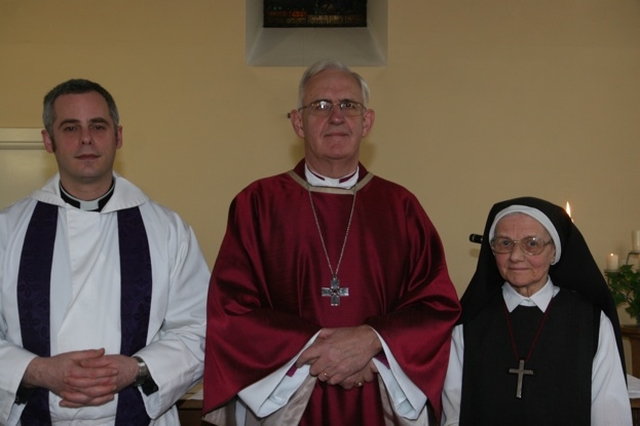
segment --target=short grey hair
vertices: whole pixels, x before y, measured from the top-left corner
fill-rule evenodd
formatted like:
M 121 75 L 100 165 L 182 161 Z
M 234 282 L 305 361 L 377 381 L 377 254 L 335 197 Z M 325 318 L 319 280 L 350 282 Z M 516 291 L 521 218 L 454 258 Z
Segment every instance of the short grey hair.
M 345 64 L 337 60 L 323 60 L 313 64 L 307 68 L 300 81 L 298 92 L 298 108 L 303 107 L 302 103 L 303 101 L 307 84 L 310 79 L 320 73 L 326 70 L 341 70 L 351 75 L 358 83 L 361 89 L 363 103 L 366 109 L 368 104 L 370 95 L 370 89 L 363 77 L 349 69 Z

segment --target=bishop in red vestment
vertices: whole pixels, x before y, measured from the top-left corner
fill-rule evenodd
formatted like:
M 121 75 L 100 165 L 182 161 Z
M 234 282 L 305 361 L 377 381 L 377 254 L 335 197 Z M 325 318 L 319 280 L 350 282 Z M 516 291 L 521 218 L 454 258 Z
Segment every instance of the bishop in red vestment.
M 310 185 L 310 178 L 317 178 L 321 156 L 311 150 L 306 137 L 306 156 L 292 171 L 256 181 L 238 194 L 231 204 L 226 233 L 213 270 L 208 299 L 208 325 L 204 383 L 204 414 L 227 412 L 226 417 L 205 417 L 217 424 L 233 424 L 246 416 L 265 420 L 252 403 L 256 382 L 269 389 L 261 405 L 275 416 L 292 405 L 298 407 L 271 424 L 340 425 L 429 424 L 427 416 L 438 417 L 441 405 L 440 396 L 447 367 L 452 329 L 460 313 L 458 299 L 447 270 L 442 244 L 434 227 L 415 196 L 401 186 L 373 175 L 356 161 L 346 179 L 354 182 L 350 188 Z M 340 382 L 332 382 L 329 368 L 320 373 L 317 364 L 330 365 L 328 355 L 309 360 L 307 344 L 324 339 L 323 330 L 354 330 L 349 327 L 374 329 L 381 348 L 374 358 L 374 368 L 366 367 L 361 371 L 375 372 L 376 380 L 356 371 Z M 313 99 L 338 99 L 327 114 L 317 102 L 309 120 L 325 115 L 327 128 L 347 130 L 355 115 L 345 98 L 361 105 L 357 82 L 348 72 L 329 68 L 312 77 L 307 86 L 327 89 L 307 92 Z M 300 370 L 307 378 L 297 391 L 287 390 Z M 333 93 L 336 83 L 347 79 L 347 88 L 340 93 Z M 272 386 L 264 383 L 279 370 L 284 371 Z M 314 122 L 308 120 L 305 132 L 309 133 Z M 331 77 L 328 90 L 321 79 Z M 287 395 L 285 401 L 279 401 L 281 394 Z M 423 406 L 414 407 L 416 400 Z

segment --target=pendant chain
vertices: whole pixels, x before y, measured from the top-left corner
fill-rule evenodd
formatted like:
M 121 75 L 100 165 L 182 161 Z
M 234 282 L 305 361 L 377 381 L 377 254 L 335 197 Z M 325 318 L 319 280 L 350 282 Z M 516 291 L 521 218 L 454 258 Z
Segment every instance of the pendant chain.
M 312 197 L 310 186 L 307 182 L 307 188 L 309 196 L 312 211 L 318 231 L 320 238 L 323 250 L 327 260 L 328 266 L 333 277 L 337 277 L 338 272 L 340 267 L 345 249 L 348 236 L 354 213 L 355 208 L 356 196 L 356 186 L 354 186 L 353 191 L 353 199 L 349 218 L 339 258 L 334 272 L 330 259 L 323 235 L 321 230 L 318 218 Z
M 539 325 L 526 357 L 524 361 L 528 361 L 532 354 L 534 348 L 542 329 L 549 312 L 553 300 L 552 298 L 547 308 Z M 511 323 L 508 310 L 507 309 L 506 304 L 503 304 L 507 321 L 508 329 L 510 337 L 512 348 L 517 360 L 519 357 L 515 342 L 514 334 Z

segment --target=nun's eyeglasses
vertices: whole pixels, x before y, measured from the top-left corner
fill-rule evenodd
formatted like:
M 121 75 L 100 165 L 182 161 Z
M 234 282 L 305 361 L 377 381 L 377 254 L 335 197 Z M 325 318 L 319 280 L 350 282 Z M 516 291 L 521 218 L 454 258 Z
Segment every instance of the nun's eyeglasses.
M 512 253 L 517 243 L 523 252 L 529 255 L 537 255 L 542 253 L 548 244 L 553 244 L 553 240 L 545 241 L 540 238 L 533 236 L 530 237 L 526 237 L 519 240 L 513 240 L 503 237 L 496 237 L 491 240 L 490 243 L 491 248 L 494 253 L 503 254 Z

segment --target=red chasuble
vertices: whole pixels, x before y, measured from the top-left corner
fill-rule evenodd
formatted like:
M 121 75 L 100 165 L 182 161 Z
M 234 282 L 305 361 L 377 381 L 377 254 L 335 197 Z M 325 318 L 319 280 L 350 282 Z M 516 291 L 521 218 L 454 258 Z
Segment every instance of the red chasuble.
M 428 396 L 428 402 L 439 417 L 440 397 L 448 363 L 451 331 L 459 315 L 458 297 L 448 275 L 442 244 L 434 227 L 416 198 L 403 187 L 367 173 L 361 164 L 354 214 L 338 276 L 341 288 L 348 287 L 348 296 L 341 296 L 339 306 L 331 306 L 331 297 L 322 296 L 321 289 L 331 285 L 331 274 L 316 224 L 304 179 L 304 160 L 296 166 L 297 179 L 287 173 L 254 182 L 240 193 L 231 203 L 227 229 L 211 278 L 208 302 L 208 322 L 204 385 L 204 414 L 230 402 L 240 390 L 263 378 L 291 360 L 320 328 L 348 327 L 368 324 L 380 334 L 405 373 Z M 384 423 L 377 381 L 349 390 L 317 381 L 301 422 L 305 425 L 380 425 Z M 313 202 L 334 271 L 340 255 L 353 200 L 353 190 L 312 191 Z

